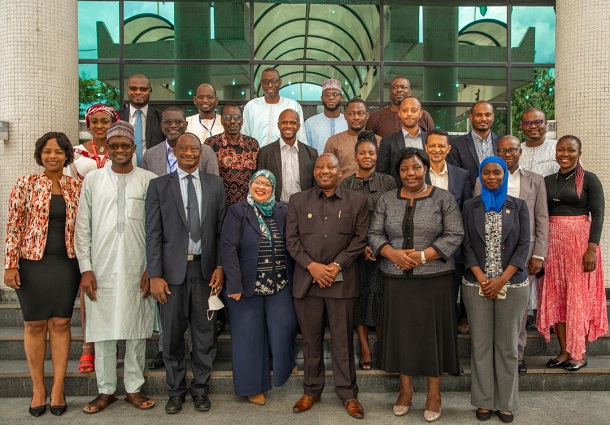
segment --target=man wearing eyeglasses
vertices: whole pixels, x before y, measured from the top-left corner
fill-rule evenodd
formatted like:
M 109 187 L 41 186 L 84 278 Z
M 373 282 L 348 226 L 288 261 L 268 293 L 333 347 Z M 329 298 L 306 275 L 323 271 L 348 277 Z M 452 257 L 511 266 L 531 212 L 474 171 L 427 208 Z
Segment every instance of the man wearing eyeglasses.
M 537 173 L 544 176 L 556 173 L 559 169 L 559 165 L 556 160 L 555 151 L 557 140 L 546 137 L 547 123 L 544 112 L 537 108 L 530 108 L 522 114 L 520 126 L 526 142 L 522 144 L 522 153 L 520 162 L 523 169 Z
M 224 131 L 205 140 L 205 147 L 211 148 L 214 153 L 220 175 L 224 183 L 227 207 L 246 198 L 249 190 L 249 182 L 257 167 L 257 158 L 259 150 L 259 144 L 254 138 L 240 134 L 243 123 L 242 109 L 237 104 L 225 104 L 221 111 L 221 120 Z
M 297 135 L 300 142 L 307 143 L 307 138 L 304 130 L 303 119 L 303 112 L 299 103 L 294 100 L 280 96 L 280 90 L 282 86 L 282 81 L 277 70 L 273 68 L 267 68 L 262 72 L 260 84 L 264 92 L 264 96 L 250 100 L 244 108 L 243 115 L 243 124 L 242 133 L 257 140 L 261 148 L 273 142 L 279 138 L 280 134 L 277 124 L 280 114 L 287 109 L 293 109 L 298 115 L 300 128 Z
M 414 97 L 407 97 L 401 102 L 398 114 L 402 127 L 398 132 L 382 138 L 380 143 L 377 166 L 377 171 L 383 173 L 391 175 L 396 181 L 398 187 L 403 186 L 395 166 L 395 159 L 398 153 L 407 146 L 424 150 L 427 139 L 427 132 L 422 130 L 419 123 L 422 113 L 421 105 L 418 99 Z
M 138 167 L 140 166 L 144 152 L 148 149 L 163 142 L 165 137 L 160 128 L 161 112 L 153 107 L 149 106 L 149 102 L 152 91 L 150 80 L 145 76 L 141 74 L 136 74 L 129 77 L 127 84 L 127 93 L 129 101 L 129 105 L 117 111 L 121 120 L 129 122 L 134 127 L 136 148 L 135 155 Z
M 324 153 L 331 153 L 339 159 L 341 174 L 340 181 L 350 176 L 356 172 L 358 167 L 355 157 L 355 146 L 360 132 L 364 130 L 369 114 L 363 100 L 357 97 L 350 100 L 346 106 L 345 114 L 345 118 L 347 122 L 348 129 L 329 138 L 328 139 L 324 148 Z M 375 134 L 375 143 L 379 146 L 381 138 Z
M 527 259 L 528 273 L 528 280 L 530 284 L 530 300 L 537 300 L 537 284 L 536 276 L 542 269 L 543 262 L 547 254 L 549 218 L 546 187 L 543 176 L 534 172 L 524 169 L 520 164 L 522 156 L 522 145 L 516 137 L 508 135 L 498 139 L 496 154 L 506 162 L 509 171 L 508 182 L 508 195 L 519 198 L 525 201 L 529 210 L 530 230 L 530 247 Z M 525 309 L 521 322 L 521 327 L 518 342 L 518 373 L 527 373 L 527 366 L 524 360 L 524 352 L 527 341 L 527 333 L 526 329 L 528 312 L 529 308 L 537 308 L 533 306 Z M 481 191 L 480 181 L 476 180 L 475 195 L 479 195 Z
M 203 142 L 208 138 L 219 134 L 223 132 L 223 128 L 220 116 L 216 113 L 215 109 L 218 103 L 218 99 L 215 88 L 209 84 L 206 83 L 199 85 L 193 98 L 193 102 L 198 110 L 198 114 L 193 115 L 186 118 L 188 125 L 189 132 L 195 134 Z
M 322 85 L 322 94 L 321 98 L 324 109 L 322 113 L 312 116 L 305 121 L 305 130 L 308 143 L 321 154 L 329 137 L 349 129 L 345 118 L 340 109 L 342 100 L 343 100 L 341 83 L 337 80 L 332 78 L 326 80 Z
M 401 129 L 401 121 L 398 115 L 401 103 L 405 99 L 412 96 L 411 82 L 406 78 L 401 76 L 397 76 L 391 81 L 389 89 L 389 95 L 391 102 L 388 106 L 379 110 L 371 115 L 366 126 L 366 130 L 371 130 L 383 138 L 392 135 Z M 435 127 L 432 117 L 427 111 L 422 110 L 422 114 L 419 120 L 418 124 L 424 131 L 428 132 L 434 129 Z
M 171 173 L 177 169 L 177 160 L 173 152 L 178 137 L 185 133 L 188 127 L 183 109 L 172 106 L 165 109 L 161 115 L 161 129 L 165 137 L 165 142 L 157 145 L 145 151 L 142 160 L 141 167 L 154 173 L 159 176 Z M 202 146 L 202 152 L 199 164 L 199 169 L 210 174 L 219 175 L 219 171 L 215 153 L 209 146 Z

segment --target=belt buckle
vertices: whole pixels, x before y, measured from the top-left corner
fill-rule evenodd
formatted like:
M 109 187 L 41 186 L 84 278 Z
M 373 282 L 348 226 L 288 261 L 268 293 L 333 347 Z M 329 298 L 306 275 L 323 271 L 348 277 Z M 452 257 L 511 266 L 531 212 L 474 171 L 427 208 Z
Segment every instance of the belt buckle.
M 193 254 L 188 254 L 187 257 L 187 261 L 191 262 L 192 261 L 194 260 L 195 255 Z

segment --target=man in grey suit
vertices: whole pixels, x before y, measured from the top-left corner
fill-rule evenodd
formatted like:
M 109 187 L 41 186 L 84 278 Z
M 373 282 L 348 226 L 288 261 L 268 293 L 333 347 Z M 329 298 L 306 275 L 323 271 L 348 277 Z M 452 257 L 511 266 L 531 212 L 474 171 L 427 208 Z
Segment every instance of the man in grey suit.
M 522 151 L 519 139 L 509 135 L 499 139 L 497 145 L 497 156 L 501 157 L 506 163 L 509 171 L 508 188 L 508 195 L 525 200 L 529 212 L 530 232 L 530 247 L 527 259 L 528 277 L 530 284 L 530 293 L 531 299 L 538 299 L 531 294 L 535 291 L 536 276 L 542 269 L 542 265 L 547 253 L 549 219 L 546 188 L 543 176 L 523 169 L 519 164 Z M 526 329 L 528 312 L 527 307 L 523 314 L 522 325 L 518 343 L 519 373 L 527 373 L 527 366 L 524 360 L 524 351 L 527 341 L 527 333 Z M 476 195 L 480 194 L 480 184 L 477 179 Z
M 383 173 L 391 175 L 396 181 L 398 187 L 402 187 L 402 183 L 396 169 L 395 163 L 397 155 L 404 147 L 412 147 L 424 150 L 427 138 L 427 134 L 419 125 L 419 120 L 422 114 L 421 104 L 417 98 L 413 97 L 407 97 L 401 103 L 398 113 L 402 127 L 399 131 L 389 136 L 382 138 L 379 147 L 377 166 L 377 171 Z
M 183 335 L 190 324 L 192 339 L 192 370 L 194 376 L 189 388 L 197 411 L 208 411 L 211 405 L 208 395 L 212 364 L 216 354 L 216 311 L 207 309 L 210 295 L 219 293 L 222 287 L 224 275 L 218 249 L 219 237 L 225 212 L 225 199 L 224 186 L 221 178 L 201 171 L 198 167 L 201 151 L 201 144 L 196 136 L 188 133 L 178 137 L 174 150 L 178 163 L 178 168 L 175 172 L 153 179 L 149 186 L 146 201 L 146 251 L 148 275 L 151 281 L 151 292 L 154 298 L 161 303 L 161 317 L 163 332 L 163 358 L 166 368 L 166 380 L 169 387 L 169 399 L 165 407 L 166 413 L 171 414 L 180 412 L 187 393 L 185 348 Z
M 498 135 L 492 132 L 491 128 L 495 118 L 493 107 L 491 104 L 485 101 L 476 102 L 472 107 L 469 117 L 472 127 L 471 132 L 453 139 L 450 143 L 452 147 L 447 159 L 449 164 L 465 169 L 470 173 L 470 180 L 471 188 L 474 188 L 478 175 L 479 166 L 482 161 L 496 152 L 497 146 Z
M 145 151 L 142 160 L 141 167 L 154 173 L 158 176 L 161 176 L 176 171 L 178 166 L 176 157 L 173 152 L 177 138 L 186 132 L 187 128 L 187 124 L 184 111 L 177 107 L 171 106 L 163 111 L 161 115 L 162 119 L 160 124 L 161 130 L 165 136 L 165 142 L 155 146 Z M 199 164 L 199 169 L 209 174 L 219 175 L 219 169 L 215 153 L 208 145 L 202 145 L 202 152 Z
M 297 134 L 300 128 L 299 115 L 293 109 L 285 109 L 278 118 L 278 127 L 280 131 L 280 139 L 259 149 L 257 160 L 257 170 L 264 169 L 270 170 L 276 176 L 276 200 L 288 203 L 290 196 L 294 193 L 309 189 L 315 185 L 313 171 L 315 162 L 318 157 L 318 152 L 311 147 L 297 140 Z

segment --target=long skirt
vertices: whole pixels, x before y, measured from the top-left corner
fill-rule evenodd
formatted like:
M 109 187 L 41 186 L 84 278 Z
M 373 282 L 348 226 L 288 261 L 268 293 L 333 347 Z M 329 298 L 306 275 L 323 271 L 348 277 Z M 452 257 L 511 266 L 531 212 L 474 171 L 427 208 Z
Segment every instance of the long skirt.
M 549 221 L 549 232 L 548 255 L 544 265 L 545 273 L 538 304 L 537 327 L 548 343 L 550 339 L 550 327 L 556 323 L 566 323 L 566 338 L 567 350 L 575 360 L 581 360 L 586 350 L 585 340 L 593 341 L 608 332 L 608 322 L 601 251 L 598 246 L 596 256 L 597 260 L 596 269 L 591 272 L 583 272 L 582 258 L 588 245 L 590 222 L 587 216 L 550 216 Z

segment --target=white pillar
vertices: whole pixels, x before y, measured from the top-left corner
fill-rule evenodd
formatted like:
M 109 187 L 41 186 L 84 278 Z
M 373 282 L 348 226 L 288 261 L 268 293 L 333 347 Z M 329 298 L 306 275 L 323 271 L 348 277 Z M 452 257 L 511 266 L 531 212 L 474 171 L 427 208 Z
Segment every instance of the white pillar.
M 31 0 L 3 1 L 0 10 L 0 87 L 2 91 L 0 98 L 0 121 L 9 121 L 10 128 L 8 140 L 0 142 L 0 156 L 2 163 L 0 170 L 0 243 L 3 253 L 9 193 L 18 176 L 35 172 L 40 169 L 33 157 L 35 141 L 47 131 L 60 131 L 66 133 L 73 143 L 78 143 L 78 0 L 51 1 Z M 2 280 L 0 287 L 5 287 Z

